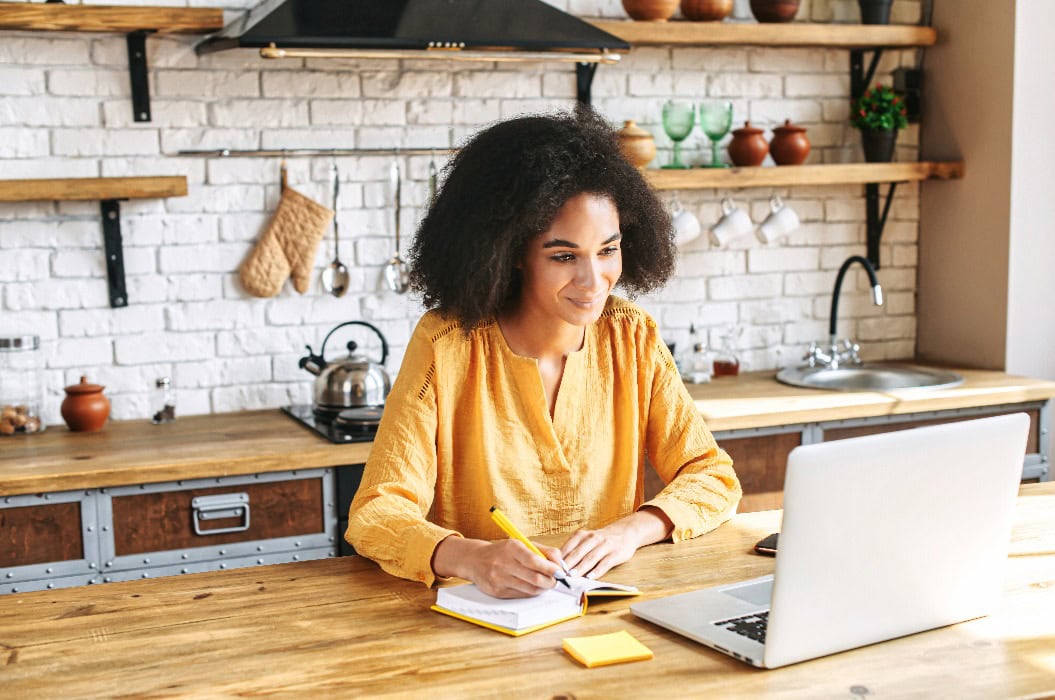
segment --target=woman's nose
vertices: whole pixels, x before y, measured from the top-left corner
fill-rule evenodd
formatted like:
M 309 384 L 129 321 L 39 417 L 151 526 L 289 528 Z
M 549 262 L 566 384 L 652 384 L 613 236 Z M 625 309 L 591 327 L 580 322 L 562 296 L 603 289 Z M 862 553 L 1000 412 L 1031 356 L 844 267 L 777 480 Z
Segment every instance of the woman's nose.
M 600 272 L 599 268 L 600 264 L 598 260 L 591 258 L 585 258 L 578 267 L 575 282 L 578 287 L 585 289 L 592 289 L 596 286 L 596 282 L 600 276 Z

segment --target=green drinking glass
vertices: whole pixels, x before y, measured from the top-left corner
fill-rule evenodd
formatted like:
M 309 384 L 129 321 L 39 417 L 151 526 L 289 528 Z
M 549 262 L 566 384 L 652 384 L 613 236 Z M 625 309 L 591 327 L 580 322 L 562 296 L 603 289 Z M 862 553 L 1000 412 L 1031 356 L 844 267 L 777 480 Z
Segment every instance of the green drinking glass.
M 668 169 L 684 169 L 688 167 L 681 160 L 680 147 L 683 140 L 689 136 L 695 126 L 696 118 L 696 110 L 692 103 L 685 102 L 667 101 L 662 107 L 662 122 L 664 131 L 673 142 L 673 155 L 671 163 L 661 167 Z
M 711 163 L 703 167 L 720 168 L 729 167 L 721 162 L 718 145 L 721 140 L 731 130 L 733 111 L 733 104 L 729 101 L 710 101 L 699 104 L 699 120 L 701 129 L 711 142 L 712 154 Z

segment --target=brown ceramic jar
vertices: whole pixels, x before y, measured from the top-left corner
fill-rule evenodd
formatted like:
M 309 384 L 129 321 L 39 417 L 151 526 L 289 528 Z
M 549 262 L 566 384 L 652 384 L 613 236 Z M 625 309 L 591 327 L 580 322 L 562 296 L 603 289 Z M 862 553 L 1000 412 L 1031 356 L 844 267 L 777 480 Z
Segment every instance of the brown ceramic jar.
M 642 21 L 664 21 L 670 18 L 678 8 L 679 0 L 622 0 L 623 8 L 632 19 Z
M 758 21 L 764 23 L 779 23 L 792 21 L 797 13 L 801 0 L 750 0 L 751 12 Z
M 616 133 L 620 149 L 625 158 L 636 167 L 643 168 L 656 156 L 656 148 L 653 136 L 646 130 L 636 125 L 635 120 L 626 120 L 622 129 Z
M 71 431 L 92 432 L 100 430 L 108 419 L 110 412 L 110 402 L 102 393 L 105 387 L 95 384 L 88 383 L 87 378 L 82 375 L 80 383 L 65 387 L 66 396 L 61 405 L 61 415 Z
M 731 160 L 735 166 L 760 166 L 768 153 L 769 147 L 763 135 L 763 130 L 752 126 L 749 121 L 746 121 L 744 127 L 733 130 L 733 137 L 727 148 Z
M 793 124 L 786 119 L 784 125 L 773 129 L 773 137 L 769 144 L 769 152 L 774 162 L 779 165 L 800 165 L 805 161 L 810 151 L 810 144 L 806 134 L 806 128 Z
M 732 12 L 735 0 L 681 0 L 680 7 L 682 15 L 689 21 L 721 21 Z

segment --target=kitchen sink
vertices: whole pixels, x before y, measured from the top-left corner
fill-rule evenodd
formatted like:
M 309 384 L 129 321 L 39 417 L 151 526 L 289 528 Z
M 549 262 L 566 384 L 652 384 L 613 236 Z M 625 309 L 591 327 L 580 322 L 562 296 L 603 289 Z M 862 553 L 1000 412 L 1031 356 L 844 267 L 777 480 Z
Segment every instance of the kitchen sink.
M 782 383 L 803 387 L 844 391 L 877 391 L 913 388 L 948 388 L 960 385 L 964 380 L 962 376 L 953 372 L 904 364 L 865 364 L 851 365 L 833 369 L 822 367 L 791 367 L 781 370 L 775 378 Z

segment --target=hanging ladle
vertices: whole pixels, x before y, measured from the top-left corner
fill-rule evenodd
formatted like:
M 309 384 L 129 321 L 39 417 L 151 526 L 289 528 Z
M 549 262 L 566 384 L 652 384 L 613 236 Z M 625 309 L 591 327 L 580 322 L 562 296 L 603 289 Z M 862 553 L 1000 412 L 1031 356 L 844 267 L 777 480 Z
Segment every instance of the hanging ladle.
M 387 264 L 384 273 L 386 283 L 390 290 L 398 294 L 405 294 L 409 287 L 409 275 L 406 264 L 400 256 L 400 219 L 401 197 L 401 180 L 399 164 L 397 162 L 392 165 L 391 177 L 395 201 L 395 254 Z
M 323 270 L 321 280 L 324 290 L 336 297 L 342 297 L 348 289 L 349 275 L 347 268 L 339 259 L 339 241 L 338 210 L 339 176 L 335 162 L 331 167 L 333 179 L 333 205 L 334 215 L 333 224 L 335 245 L 333 261 Z

